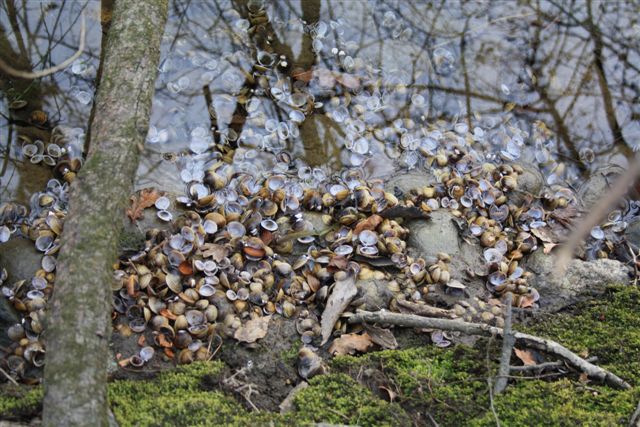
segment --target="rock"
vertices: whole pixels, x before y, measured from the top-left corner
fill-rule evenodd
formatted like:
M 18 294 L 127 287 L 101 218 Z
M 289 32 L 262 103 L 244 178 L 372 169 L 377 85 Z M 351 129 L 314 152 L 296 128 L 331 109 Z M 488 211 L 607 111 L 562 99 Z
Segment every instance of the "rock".
M 6 268 L 8 275 L 7 284 L 12 284 L 18 280 L 31 279 L 40 267 L 41 257 L 30 240 L 22 238 L 13 238 L 10 240 L 0 245 L 0 268 Z M 0 296 L 0 346 L 9 346 L 10 340 L 6 334 L 7 328 L 12 325 L 20 321 L 11 304 L 4 296 Z
M 390 176 L 386 179 L 384 187 L 386 192 L 394 193 L 398 190 L 403 193 L 407 193 L 413 189 L 431 185 L 437 182 L 434 175 L 424 170 L 415 170 L 407 173 Z
M 444 252 L 450 255 L 452 259 L 452 277 L 460 279 L 460 274 L 467 268 L 471 268 L 473 272 L 483 263 L 479 243 L 470 244 L 464 241 L 460 236 L 455 217 L 450 212 L 443 210 L 432 211 L 430 220 L 414 220 L 409 222 L 407 226 L 411 232 L 408 241 L 409 247 L 421 257 L 435 256 L 440 252 Z
M 539 196 L 544 188 L 545 181 L 543 176 L 537 167 L 522 163 L 516 163 L 523 169 L 523 173 L 518 175 L 517 181 L 518 187 L 517 191 L 514 191 L 509 194 L 509 198 L 516 204 L 520 204 L 527 195 Z
M 280 413 L 283 414 L 293 411 L 295 409 L 294 402 L 294 397 L 301 391 L 308 387 L 309 384 L 304 380 L 297 385 L 289 392 L 284 400 L 279 404 Z
M 0 346 L 4 347 L 8 347 L 11 342 L 7 334 L 7 329 L 11 326 L 19 322 L 18 316 L 16 314 L 11 304 L 4 296 L 0 296 Z
M 36 250 L 33 242 L 25 238 L 15 237 L 4 243 L 0 244 L 0 268 L 6 268 L 8 275 L 8 282 L 11 283 L 24 279 L 31 279 L 39 268 L 41 264 L 42 254 Z
M 624 235 L 627 241 L 637 250 L 640 246 L 640 217 L 636 217 L 630 221 L 626 229 L 625 230 Z M 627 248 L 622 247 L 622 255 L 628 255 Z
M 388 282 L 385 280 L 370 279 L 372 280 L 357 280 L 355 285 L 357 289 L 357 293 L 356 296 L 352 302 L 352 305 L 368 311 L 375 311 L 388 308 L 389 304 L 393 295 L 388 288 Z
M 593 261 L 572 260 L 565 274 L 559 276 L 555 271 L 555 258 L 537 250 L 525 263 L 525 268 L 534 273 L 535 277 L 529 281 L 530 285 L 537 289 L 540 295 L 540 305 L 543 310 L 551 312 L 556 312 L 567 306 L 575 303 L 588 296 L 601 294 L 608 285 L 628 283 L 630 276 L 630 270 L 621 262 L 608 259 L 601 259 Z
M 597 170 L 582 184 L 578 190 L 578 195 L 584 207 L 588 208 L 596 204 L 609 190 L 612 184 L 616 181 L 617 177 L 625 172 L 623 168 L 617 165 L 608 165 Z

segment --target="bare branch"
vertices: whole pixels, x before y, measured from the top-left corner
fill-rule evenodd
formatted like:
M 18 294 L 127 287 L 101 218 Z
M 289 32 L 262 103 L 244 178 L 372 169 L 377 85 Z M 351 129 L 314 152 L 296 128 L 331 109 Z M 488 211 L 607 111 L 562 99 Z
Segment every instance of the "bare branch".
M 352 324 L 359 323 L 383 323 L 407 327 L 436 329 L 462 332 L 470 335 L 491 336 L 504 336 L 503 329 L 488 325 L 455 320 L 430 318 L 382 311 L 376 312 L 359 312 L 349 317 L 348 322 Z M 610 386 L 621 389 L 627 389 L 631 388 L 630 384 L 612 373 L 587 361 L 560 344 L 554 341 L 515 331 L 513 333 L 516 340 L 528 347 L 552 354 L 562 359 L 569 365 L 583 372 L 593 379 L 601 381 Z
M 12 67 L 0 58 L 0 70 L 6 74 L 19 78 L 26 79 L 35 79 L 47 76 L 53 74 L 66 68 L 82 55 L 85 47 L 86 31 L 85 16 L 84 18 L 84 11 L 81 16 L 80 42 L 79 43 L 78 50 L 70 57 L 58 65 L 45 69 L 31 72 L 31 71 L 18 70 Z

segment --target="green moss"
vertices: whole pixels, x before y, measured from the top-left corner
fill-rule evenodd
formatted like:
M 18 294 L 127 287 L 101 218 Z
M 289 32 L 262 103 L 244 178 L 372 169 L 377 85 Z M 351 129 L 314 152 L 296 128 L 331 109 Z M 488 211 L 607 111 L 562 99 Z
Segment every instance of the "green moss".
M 637 384 L 640 380 L 640 358 L 632 356 L 640 354 L 640 317 L 637 312 L 640 307 L 640 291 L 637 287 L 627 286 L 614 286 L 608 288 L 605 296 L 601 299 L 589 302 L 579 307 L 575 314 L 561 314 L 527 328 L 527 332 L 554 339 L 576 352 L 584 356 L 598 356 L 598 364 L 611 370 L 619 376 Z
M 295 420 L 304 423 L 322 422 L 337 424 L 352 424 L 365 426 L 370 425 L 382 426 L 387 425 L 407 425 L 410 420 L 404 411 L 397 405 L 388 403 L 373 396 L 371 391 L 361 386 L 349 376 L 344 374 L 330 374 L 313 378 L 310 382 L 310 387 L 303 390 L 294 397 L 294 403 L 297 409 Z
M 434 346 L 377 352 L 368 354 L 359 358 L 348 356 L 335 359 L 333 367 L 354 374 L 365 369 L 375 369 L 381 373 L 385 387 L 397 393 L 397 401 L 410 412 L 427 410 L 430 414 L 438 414 L 437 422 L 443 425 L 462 425 L 471 418 L 480 413 L 484 413 L 488 405 L 486 380 L 487 374 L 485 344 L 479 346 L 480 350 L 464 346 L 458 346 L 448 349 L 441 349 Z M 495 354 L 496 345 L 492 345 L 490 352 Z M 494 369 L 495 363 L 490 361 L 490 366 Z
M 303 344 L 299 341 L 292 343 L 288 350 L 285 350 L 280 353 L 280 359 L 284 364 L 291 365 L 295 365 L 299 351 Z
M 492 399 L 496 415 L 490 410 L 489 385 L 487 379 L 495 379 L 500 342 L 480 340 L 474 348 L 459 346 L 443 350 L 435 347 L 425 347 L 372 353 L 359 357 L 341 357 L 334 360 L 332 369 L 356 376 L 369 369 L 380 373 L 387 387 L 397 393 L 397 401 L 411 414 L 426 411 L 441 425 L 496 425 L 495 417 L 504 425 L 592 425 L 597 426 L 626 424 L 640 397 L 640 389 L 636 388 L 627 391 L 615 390 L 601 384 L 579 382 L 577 372 L 560 379 L 543 379 L 522 378 L 510 383 L 505 393 Z M 640 291 L 636 287 L 620 286 L 610 288 L 603 298 L 577 307 L 573 312 L 536 320 L 531 327 L 516 326 L 520 330 L 553 339 L 584 356 L 597 356 L 599 364 L 634 384 L 640 379 L 640 316 L 636 315 L 640 302 Z
M 515 426 L 539 425 L 560 426 L 586 425 L 591 426 L 625 425 L 640 397 L 640 388 L 622 391 L 591 382 L 583 383 L 575 372 L 560 378 L 523 378 L 511 381 L 505 393 L 494 397 L 492 412 L 488 379 L 495 378 L 500 345 L 500 340 L 480 340 L 473 348 L 460 345 L 445 349 L 429 346 L 371 353 L 358 357 L 337 357 L 331 364 L 331 374 L 312 378 L 310 386 L 294 396 L 294 411 L 285 415 L 268 412 L 251 412 L 237 399 L 212 387 L 224 366 L 221 362 L 198 363 L 163 373 L 151 381 L 117 381 L 109 385 L 109 398 L 113 412 L 121 426 L 190 425 L 310 425 L 317 422 L 365 425 L 429 425 L 428 414 L 441 426 L 471 425 L 476 426 L 495 425 L 497 417 L 502 425 Z M 535 320 L 535 324 L 526 328 L 517 324 L 517 329 L 553 339 L 575 351 L 597 356 L 598 363 L 636 385 L 640 377 L 638 355 L 640 351 L 640 316 L 635 315 L 640 302 L 640 291 L 634 287 L 612 287 L 603 298 L 576 308 L 573 313 Z M 42 395 L 42 388 L 5 388 L 0 397 L 0 419 L 28 419 L 38 414 Z M 294 345 L 280 355 L 285 363 L 293 363 L 298 347 Z M 395 393 L 394 403 L 389 403 L 375 396 L 382 391 L 382 387 Z
M 170 372 L 161 373 L 155 380 L 147 381 L 126 380 L 114 382 L 109 388 L 109 397 L 112 409 L 120 426 L 151 426 L 170 425 L 185 426 L 210 425 L 214 422 L 218 425 L 243 426 L 258 425 L 303 425 L 318 421 L 342 423 L 347 422 L 362 425 L 393 425 L 395 420 L 410 420 L 399 406 L 385 402 L 373 396 L 371 392 L 357 383 L 349 376 L 341 374 L 323 376 L 313 379 L 309 387 L 298 394 L 294 399 L 295 411 L 285 415 L 274 413 L 257 413 L 248 411 L 235 399 L 219 391 L 212 391 L 206 383 L 220 373 L 223 365 L 219 363 L 196 363 Z
M 22 386 L 18 387 L 8 384 L 4 384 L 0 389 L 0 419 L 16 420 L 29 419 L 37 415 L 41 409 L 41 403 L 43 395 L 43 390 L 41 386 L 32 387 Z
M 629 417 L 634 409 L 638 393 L 614 391 L 605 387 L 595 387 L 583 388 L 578 386 L 568 378 L 548 382 L 540 380 L 521 380 L 517 385 L 509 387 L 507 393 L 494 399 L 496 416 L 492 412 L 488 411 L 474 419 L 469 424 L 475 426 L 496 426 L 495 418 L 497 417 L 503 425 L 516 426 L 525 426 L 534 424 L 548 426 L 601 426 L 626 425 Z
M 173 425 L 197 425 L 206 423 L 207 419 L 216 419 L 232 421 L 237 413 L 237 405 L 233 399 L 218 392 L 205 391 L 202 385 L 204 377 L 217 375 L 224 365 L 219 362 L 196 363 L 160 374 L 155 380 L 145 381 L 131 380 L 117 381 L 109 385 L 109 398 L 113 412 L 121 426 L 134 425 L 138 426 Z

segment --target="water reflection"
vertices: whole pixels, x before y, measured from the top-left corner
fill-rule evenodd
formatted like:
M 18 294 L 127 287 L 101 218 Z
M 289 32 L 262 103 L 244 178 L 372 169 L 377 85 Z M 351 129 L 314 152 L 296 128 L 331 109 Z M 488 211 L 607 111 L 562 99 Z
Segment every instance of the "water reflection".
M 150 131 L 136 186 L 154 185 L 179 193 L 185 189 L 181 180 L 193 179 L 202 167 L 220 159 L 233 160 L 241 169 L 268 170 L 276 165 L 275 154 L 285 149 L 301 160 L 298 167 L 322 167 L 325 174 L 346 166 L 361 166 L 370 177 L 386 176 L 399 168 L 422 167 L 418 151 L 434 149 L 430 125 L 439 121 L 462 136 L 468 131 L 475 148 L 491 156 L 537 162 L 551 181 L 575 182 L 603 163 L 625 163 L 640 142 L 639 72 L 640 68 L 640 5 L 620 2 L 485 2 L 323 1 L 264 2 L 251 0 L 193 2 L 184 0 L 171 3 L 171 16 L 164 35 Z M 42 165 L 31 165 L 21 153 L 20 134 L 45 140 L 54 124 L 86 129 L 100 52 L 100 3 L 20 3 L 4 0 L 0 17 L 0 55 L 22 69 L 36 69 L 59 63 L 73 53 L 78 43 L 78 19 L 84 7 L 90 21 L 85 54 L 72 68 L 35 82 L 4 79 L 0 83 L 3 137 L 2 200 L 15 199 L 23 201 L 46 180 L 49 169 Z M 49 116 L 45 126 L 34 126 L 28 119 L 34 110 L 46 111 Z M 21 98 L 30 102 L 22 110 L 9 110 L 10 103 Z

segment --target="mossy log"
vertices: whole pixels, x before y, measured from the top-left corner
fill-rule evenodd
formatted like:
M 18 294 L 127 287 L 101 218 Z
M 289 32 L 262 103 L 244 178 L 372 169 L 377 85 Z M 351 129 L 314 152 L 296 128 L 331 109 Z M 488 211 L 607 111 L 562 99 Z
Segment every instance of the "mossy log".
M 71 187 L 70 205 L 65 225 L 57 268 L 57 274 L 46 333 L 47 350 L 44 386 L 43 422 L 48 426 L 107 425 L 107 382 L 108 347 L 111 330 L 111 295 L 112 265 L 116 259 L 118 238 L 121 231 L 124 208 L 132 188 L 140 151 L 146 135 L 160 52 L 160 45 L 168 10 L 167 0 L 116 1 L 106 45 L 103 66 L 90 133 L 92 143 L 85 164 Z

